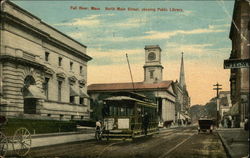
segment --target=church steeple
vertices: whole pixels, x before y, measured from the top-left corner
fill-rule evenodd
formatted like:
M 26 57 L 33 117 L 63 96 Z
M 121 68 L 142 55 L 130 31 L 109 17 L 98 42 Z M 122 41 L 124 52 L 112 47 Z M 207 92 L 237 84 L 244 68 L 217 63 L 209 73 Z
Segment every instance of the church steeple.
M 182 88 L 186 88 L 185 77 L 184 65 L 183 54 L 185 53 L 182 52 L 181 62 L 180 71 L 179 82 Z

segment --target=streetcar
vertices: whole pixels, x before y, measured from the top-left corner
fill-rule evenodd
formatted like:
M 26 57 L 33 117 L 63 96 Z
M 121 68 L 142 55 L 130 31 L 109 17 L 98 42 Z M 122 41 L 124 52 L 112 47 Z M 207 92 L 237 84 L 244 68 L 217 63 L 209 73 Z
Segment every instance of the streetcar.
M 122 140 L 130 140 L 148 135 L 152 135 L 159 132 L 158 131 L 157 109 L 157 105 L 145 96 L 137 93 L 131 92 L 117 92 L 112 94 L 112 96 L 107 98 L 103 100 L 104 104 L 104 117 L 103 121 L 104 129 L 102 134 L 102 138 L 107 138 L 107 140 L 111 139 Z

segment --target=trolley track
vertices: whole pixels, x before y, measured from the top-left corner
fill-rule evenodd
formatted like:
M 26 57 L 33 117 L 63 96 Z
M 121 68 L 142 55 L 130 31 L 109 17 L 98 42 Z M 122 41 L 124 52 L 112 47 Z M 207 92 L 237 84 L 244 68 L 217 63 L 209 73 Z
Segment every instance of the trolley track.
M 98 142 L 94 141 L 81 142 L 65 144 L 58 145 L 47 147 L 32 149 L 28 157 L 65 157 L 98 158 L 117 158 L 115 157 L 124 158 L 153 158 L 176 157 L 173 155 L 180 155 L 179 158 L 186 157 L 192 157 L 192 153 L 196 155 L 195 157 L 203 156 L 204 157 L 211 157 L 211 154 L 216 156 L 219 152 L 223 154 L 223 147 L 218 143 L 219 139 L 217 139 L 216 134 L 197 134 L 197 130 L 192 127 L 185 128 L 168 129 L 160 131 L 160 133 L 156 135 L 139 138 L 133 141 L 102 141 Z M 218 157 L 224 158 L 224 155 Z M 211 149 L 213 151 L 208 151 Z

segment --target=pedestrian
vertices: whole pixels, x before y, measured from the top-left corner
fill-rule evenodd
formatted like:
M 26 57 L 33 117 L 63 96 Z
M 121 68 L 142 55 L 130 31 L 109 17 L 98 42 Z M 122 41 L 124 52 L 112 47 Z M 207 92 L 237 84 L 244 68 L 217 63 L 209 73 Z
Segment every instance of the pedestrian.
M 248 131 L 249 129 L 249 123 L 248 118 L 245 118 L 244 125 L 244 130 Z
M 143 118 L 143 122 L 144 134 L 147 135 L 147 133 L 149 122 L 149 117 L 146 111 L 145 114 Z
M 229 119 L 225 118 L 224 121 L 224 128 L 225 128 L 229 127 L 227 126 L 228 122 L 227 120 Z

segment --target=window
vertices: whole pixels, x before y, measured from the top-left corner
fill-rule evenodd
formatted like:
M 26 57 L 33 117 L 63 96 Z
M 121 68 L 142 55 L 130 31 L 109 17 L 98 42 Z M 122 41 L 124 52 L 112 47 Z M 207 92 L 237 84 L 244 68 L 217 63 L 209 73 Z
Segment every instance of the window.
M 49 59 L 49 52 L 45 52 L 45 61 L 47 61 L 48 63 Z
M 81 116 L 81 120 L 83 120 L 84 116 Z
M 79 104 L 83 105 L 84 103 L 84 98 L 82 97 L 80 97 L 79 102 Z
M 47 114 L 48 117 L 51 117 L 51 114 Z
M 63 120 L 64 115 L 60 114 L 60 120 Z
M 109 106 L 109 114 L 110 116 L 114 115 L 114 107 L 113 106 Z
M 150 73 L 150 79 L 153 79 L 154 75 L 154 70 L 151 70 Z
M 62 89 L 62 81 L 58 81 L 58 101 L 61 101 L 61 97 Z
M 74 115 L 71 115 L 71 120 L 74 120 Z
M 75 103 L 75 97 L 74 96 L 70 96 L 70 103 Z
M 80 75 L 83 75 L 83 68 L 84 67 L 80 66 Z
M 47 101 L 48 100 L 48 96 L 50 95 L 48 95 L 49 91 L 48 93 L 49 89 L 49 78 L 45 78 L 45 82 L 43 84 L 44 93 L 46 97 Z
M 59 57 L 58 60 L 58 66 L 62 66 L 62 57 Z
M 70 62 L 70 69 L 72 72 L 73 68 L 73 62 Z

